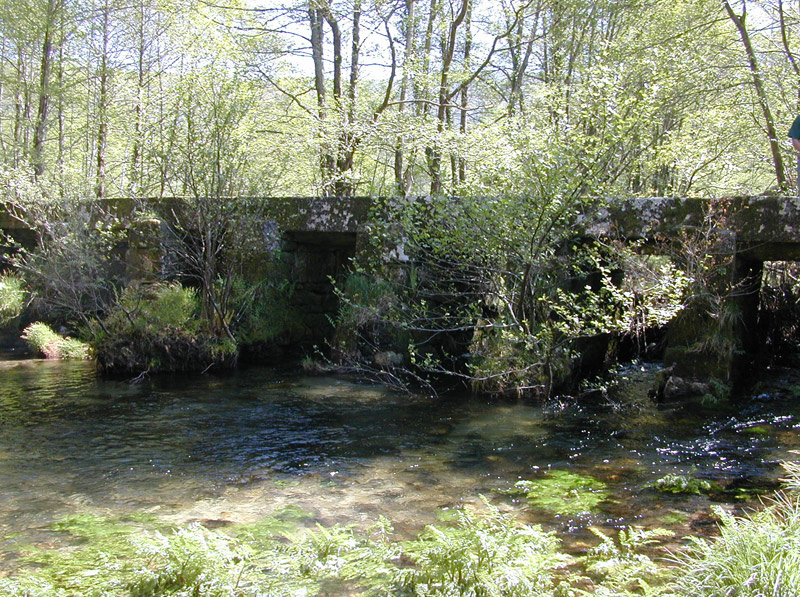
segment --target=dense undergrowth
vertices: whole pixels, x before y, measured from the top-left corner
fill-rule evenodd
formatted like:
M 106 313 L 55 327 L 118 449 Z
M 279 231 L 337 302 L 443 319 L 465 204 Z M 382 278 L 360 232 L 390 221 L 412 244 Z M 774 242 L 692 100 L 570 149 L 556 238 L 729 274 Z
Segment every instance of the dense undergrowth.
M 176 283 L 162 284 L 132 285 L 124 290 L 114 306 L 106 314 L 99 329 L 92 335 L 92 342 L 97 354 L 98 365 L 102 371 L 129 373 L 186 370 L 225 364 L 227 360 L 236 361 L 236 344 L 230 339 L 213 334 L 197 315 L 199 311 L 199 303 L 196 291 Z
M 790 479 L 787 488 L 757 512 L 737 518 L 718 509 L 719 534 L 712 539 L 692 537 L 680 553 L 659 552 L 658 543 L 670 535 L 667 531 L 627 528 L 612 536 L 593 528 L 599 542 L 581 556 L 566 554 L 554 533 L 521 521 L 484 500 L 484 508 L 451 510 L 441 523 L 428 526 L 413 540 L 402 540 L 384 517 L 368 528 L 310 526 L 314 517 L 296 508 L 287 508 L 262 521 L 214 530 L 195 524 L 174 529 L 161 524 L 150 514 L 111 519 L 87 515 L 75 515 L 50 526 L 70 547 L 56 549 L 20 544 L 16 549 L 26 569 L 0 581 L 1 594 L 17 597 L 129 595 L 134 597 L 175 596 L 335 595 L 504 596 L 578 597 L 583 595 L 676 597 L 683 596 L 791 597 L 800 593 L 800 468 L 789 464 Z

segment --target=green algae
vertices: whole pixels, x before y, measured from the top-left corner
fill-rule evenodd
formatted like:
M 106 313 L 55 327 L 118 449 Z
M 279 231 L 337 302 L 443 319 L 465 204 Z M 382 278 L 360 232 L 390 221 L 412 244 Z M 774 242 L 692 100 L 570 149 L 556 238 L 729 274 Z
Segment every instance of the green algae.
M 700 479 L 694 476 L 693 471 L 691 471 L 687 474 L 670 473 L 652 483 L 649 486 L 663 493 L 707 495 L 719 491 L 720 487 L 715 483 L 704 479 Z
M 516 483 L 512 493 L 523 493 L 528 503 L 536 508 L 540 508 L 559 515 L 571 516 L 595 512 L 601 503 L 608 499 L 609 493 L 604 483 L 590 476 L 558 470 L 554 470 L 547 473 L 544 478 L 535 480 L 523 480 Z

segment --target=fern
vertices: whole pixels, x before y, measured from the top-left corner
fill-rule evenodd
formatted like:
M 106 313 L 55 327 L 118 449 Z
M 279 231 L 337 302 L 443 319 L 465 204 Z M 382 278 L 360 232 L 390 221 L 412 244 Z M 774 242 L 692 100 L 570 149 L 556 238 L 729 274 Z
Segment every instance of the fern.
M 559 543 L 552 533 L 546 533 L 539 527 L 519 523 L 487 503 L 488 515 L 478 517 L 466 510 L 456 512 L 454 526 L 441 528 L 430 525 L 420 536 L 418 540 L 406 543 L 404 553 L 414 564 L 413 568 L 400 569 L 394 574 L 396 588 L 417 595 L 441 596 L 468 595 L 487 597 L 501 596 L 520 597 L 534 595 L 544 596 L 552 594 L 555 587 L 553 572 L 565 562 L 564 556 L 557 551 Z

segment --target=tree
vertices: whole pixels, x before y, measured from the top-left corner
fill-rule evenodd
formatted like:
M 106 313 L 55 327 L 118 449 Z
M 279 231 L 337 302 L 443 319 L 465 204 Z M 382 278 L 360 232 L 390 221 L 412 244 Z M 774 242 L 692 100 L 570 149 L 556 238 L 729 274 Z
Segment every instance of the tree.
M 747 59 L 753 86 L 759 106 L 763 115 L 765 130 L 770 149 L 777 185 L 780 190 L 787 190 L 787 185 L 785 169 L 769 98 L 765 89 L 765 85 L 759 64 L 746 23 L 746 2 L 742 2 L 742 11 L 740 15 L 736 13 L 728 0 L 724 0 L 723 5 L 726 13 L 735 26 L 739 34 Z

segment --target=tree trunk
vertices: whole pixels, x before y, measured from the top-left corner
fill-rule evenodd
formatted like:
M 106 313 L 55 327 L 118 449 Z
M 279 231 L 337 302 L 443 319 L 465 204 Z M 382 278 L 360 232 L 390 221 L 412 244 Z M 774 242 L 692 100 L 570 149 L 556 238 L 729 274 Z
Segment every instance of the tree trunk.
M 50 99 L 50 74 L 52 69 L 53 55 L 53 30 L 56 20 L 57 13 L 59 9 L 58 0 L 48 0 L 41 64 L 38 110 L 33 142 L 32 159 L 35 174 L 38 178 L 45 172 L 44 153 L 44 145 L 47 129 L 47 122 Z
M 413 64 L 415 55 L 416 27 L 415 0 L 405 0 L 406 12 L 406 49 L 403 67 L 403 75 L 400 88 L 398 111 L 401 115 L 405 109 L 410 79 L 410 68 Z M 395 191 L 398 196 L 405 197 L 408 192 L 407 179 L 404 169 L 404 156 L 403 137 L 401 133 L 396 142 L 394 156 L 394 173 Z
M 465 138 L 467 130 L 468 85 L 465 85 L 461 91 L 461 97 L 459 131 L 461 135 L 462 143 L 465 142 Z M 471 3 L 465 18 L 465 29 L 466 35 L 464 47 L 464 61 L 465 69 L 469 69 L 469 65 L 472 45 L 471 16 Z M 463 157 L 459 157 L 458 162 L 458 176 L 457 180 L 459 184 L 463 184 L 466 180 L 466 161 Z
M 311 32 L 312 57 L 314 65 L 314 77 L 318 111 L 319 127 L 325 121 L 327 112 L 324 67 L 324 46 L 323 19 L 322 10 L 315 8 L 310 8 L 308 12 Z M 322 186 L 323 194 L 327 196 L 331 193 L 330 184 L 331 175 L 335 166 L 335 161 L 331 153 L 326 140 L 321 137 L 320 150 L 320 167 L 322 178 Z
M 106 171 L 107 120 L 108 92 L 108 53 L 109 31 L 109 9 L 108 0 L 105 0 L 102 12 L 102 49 L 100 69 L 100 85 L 98 109 L 98 115 L 99 123 L 97 137 L 97 152 L 96 195 L 99 200 L 105 197 Z
M 447 116 L 447 110 L 449 102 L 449 74 L 455 50 L 458 29 L 464 20 L 471 0 L 462 0 L 461 6 L 450 25 L 443 49 L 438 98 L 437 121 L 437 130 L 440 134 L 444 132 Z M 441 167 L 441 149 L 434 147 L 429 147 L 427 151 L 429 167 L 431 176 L 431 185 L 430 189 L 431 195 L 438 195 L 442 193 L 443 189 Z
M 144 0 L 139 0 L 138 6 L 137 41 L 137 75 L 136 98 L 134 108 L 134 126 L 133 145 L 131 153 L 131 169 L 129 177 L 129 193 L 133 198 L 142 193 L 142 177 L 141 168 L 143 139 L 142 141 L 144 91 L 145 83 L 145 54 L 146 50 L 145 37 L 145 13 Z
M 724 0 L 723 5 L 729 17 L 736 27 L 738 31 L 747 56 L 751 76 L 757 99 L 763 115 L 778 187 L 782 190 L 786 190 L 787 186 L 786 174 L 775 125 L 764 84 L 757 60 L 745 22 L 746 12 L 739 16 L 734 12 L 728 0 Z
M 59 178 L 59 187 L 62 198 L 66 192 L 65 168 L 66 162 L 65 154 L 66 150 L 65 109 L 64 96 L 63 92 L 58 94 L 57 116 L 58 130 L 58 156 Z M 64 90 L 64 47 L 66 40 L 64 13 L 62 10 L 60 15 L 59 38 L 58 72 L 57 76 L 58 90 Z

